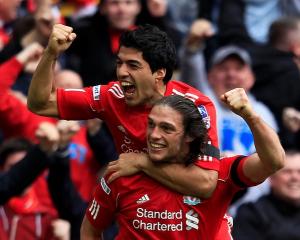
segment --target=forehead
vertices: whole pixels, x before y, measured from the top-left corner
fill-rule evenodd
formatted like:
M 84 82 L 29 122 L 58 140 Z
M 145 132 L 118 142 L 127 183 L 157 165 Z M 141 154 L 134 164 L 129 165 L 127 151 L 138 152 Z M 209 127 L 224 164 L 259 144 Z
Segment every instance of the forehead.
M 235 55 L 230 55 L 221 62 L 214 66 L 219 67 L 228 66 L 232 65 L 236 65 L 246 67 L 247 65 L 241 58 Z
M 145 61 L 143 58 L 143 54 L 142 52 L 138 50 L 133 48 L 129 48 L 122 46 L 121 46 L 117 55 L 119 59 L 121 59 L 123 61 L 133 60 L 142 62 L 142 61 L 146 62 Z
M 153 107 L 149 115 L 149 118 L 159 123 L 159 122 L 163 122 L 171 124 L 179 128 L 179 127 L 183 127 L 183 118 L 181 114 L 176 110 L 168 106 L 164 105 L 158 105 Z
M 300 170 L 300 153 L 296 153 L 298 154 L 286 154 L 285 167 L 282 169 L 289 169 Z

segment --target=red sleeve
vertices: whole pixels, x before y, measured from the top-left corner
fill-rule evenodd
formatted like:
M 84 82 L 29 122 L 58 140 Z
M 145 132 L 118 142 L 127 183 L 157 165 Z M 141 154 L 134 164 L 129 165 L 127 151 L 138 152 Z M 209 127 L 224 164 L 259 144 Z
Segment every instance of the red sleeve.
M 54 122 L 54 119 L 40 116 L 34 114 L 30 112 L 27 108 L 25 104 L 24 104 L 18 99 L 14 96 L 10 94 L 6 90 L 6 92 L 0 94 L 0 123 L 1 131 L 3 131 L 5 137 L 11 137 L 22 136 L 31 140 L 35 140 L 35 131 L 41 122 L 44 121 Z
M 117 207 L 117 198 L 118 194 L 117 185 L 118 180 L 114 181 L 110 184 L 106 183 L 106 178 L 101 178 L 99 183 L 95 191 L 93 200 L 90 203 L 86 211 L 86 216 L 90 223 L 97 229 L 102 230 L 108 227 L 112 222 L 115 218 Z
M 213 170 L 219 171 L 220 164 L 219 155 L 220 155 L 219 148 L 217 131 L 216 120 L 216 114 L 215 107 L 211 100 L 207 97 L 203 96 L 196 104 L 204 122 L 208 131 L 208 136 L 209 138 L 206 150 L 206 155 L 198 159 L 195 164 L 196 165 L 203 168 Z
M 2 92 L 7 90 L 11 88 L 12 84 L 13 85 L 23 68 L 23 65 L 14 57 L 11 58 L 2 64 L 0 66 L 0 91 Z
M 94 118 L 99 117 L 101 118 L 101 113 L 103 109 L 103 102 L 105 98 L 105 92 L 106 86 L 97 85 L 99 86 L 95 86 L 82 89 L 57 89 L 57 105 L 60 119 L 73 120 L 81 120 Z
M 248 157 L 249 156 L 245 156 L 239 155 L 241 156 L 237 156 L 224 159 L 220 160 L 223 162 L 224 160 L 230 163 L 230 177 L 234 184 L 240 187 L 241 188 L 245 188 L 257 185 L 261 183 L 256 183 L 252 181 L 247 177 L 244 175 L 243 166 L 245 162 L 245 161 Z
M 261 183 L 256 183 L 252 181 L 247 177 L 244 175 L 243 166 L 247 157 L 244 157 L 244 158 L 240 160 L 238 165 L 237 168 L 237 173 L 238 177 L 242 183 L 245 183 L 243 184 L 247 187 L 250 187 L 255 186 L 260 184 Z

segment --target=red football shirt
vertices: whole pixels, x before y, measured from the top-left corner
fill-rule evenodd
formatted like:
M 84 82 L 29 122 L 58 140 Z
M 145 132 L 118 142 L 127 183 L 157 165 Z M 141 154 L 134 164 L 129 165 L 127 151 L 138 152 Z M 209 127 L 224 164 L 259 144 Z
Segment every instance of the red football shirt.
M 217 239 L 227 240 L 231 239 L 229 227 L 227 225 L 226 212 L 234 194 L 242 188 L 249 186 L 255 185 L 245 178 L 242 172 L 242 167 L 245 157 L 236 156 L 236 157 L 222 159 L 220 167 L 219 179 L 217 187 L 213 195 L 210 199 L 202 200 L 198 198 L 184 196 L 167 188 L 144 174 L 140 174 L 128 177 L 122 177 L 107 185 L 106 179 L 102 177 L 94 195 L 94 199 L 87 208 L 86 215 L 93 226 L 98 229 L 105 229 L 115 218 L 119 225 L 119 232 L 116 239 L 192 239 L 212 240 Z
M 107 85 L 101 85 L 80 89 L 58 89 L 57 93 L 58 109 L 60 118 L 69 120 L 82 119 L 99 118 L 105 121 L 114 137 L 114 140 L 119 153 L 134 152 L 147 152 L 146 136 L 147 118 L 151 108 L 142 106 L 134 107 L 130 107 L 126 105 L 121 87 L 118 82 L 111 82 Z M 175 81 L 170 81 L 167 85 L 165 96 L 173 94 L 181 95 L 193 101 L 198 108 L 207 127 L 211 145 L 218 147 L 218 143 L 216 125 L 216 115 L 214 106 L 210 99 L 197 90 L 181 82 Z M 204 156 L 195 163 L 195 164 L 208 169 L 219 170 L 219 160 L 209 156 Z

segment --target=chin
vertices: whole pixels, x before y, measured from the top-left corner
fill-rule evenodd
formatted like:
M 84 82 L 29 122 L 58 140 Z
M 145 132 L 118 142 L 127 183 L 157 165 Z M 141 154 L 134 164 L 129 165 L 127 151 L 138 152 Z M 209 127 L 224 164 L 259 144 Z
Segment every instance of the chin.
M 158 156 L 154 154 L 149 153 L 149 156 L 152 162 L 158 163 L 159 162 L 163 162 L 164 160 L 163 156 Z
M 142 105 L 142 103 L 141 102 L 134 99 L 130 99 L 130 100 L 125 98 L 125 101 L 128 106 L 133 107 Z

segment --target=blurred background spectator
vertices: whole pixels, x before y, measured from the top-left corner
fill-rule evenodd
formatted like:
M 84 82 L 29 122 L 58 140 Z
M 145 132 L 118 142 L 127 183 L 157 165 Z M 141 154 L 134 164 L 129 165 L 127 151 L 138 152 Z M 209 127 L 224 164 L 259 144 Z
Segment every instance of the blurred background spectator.
M 244 240 L 252 239 L 263 240 L 272 239 L 276 240 L 291 239 L 300 239 L 300 232 L 297 227 L 300 223 L 300 151 L 286 151 L 286 158 L 285 167 L 270 177 L 271 191 L 270 193 L 260 198 L 257 202 L 245 204 L 240 207 L 234 220 L 233 236 L 235 239 Z

